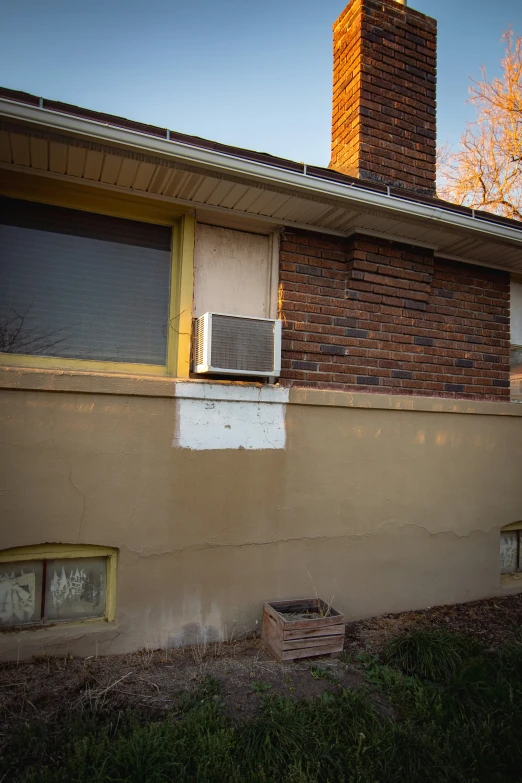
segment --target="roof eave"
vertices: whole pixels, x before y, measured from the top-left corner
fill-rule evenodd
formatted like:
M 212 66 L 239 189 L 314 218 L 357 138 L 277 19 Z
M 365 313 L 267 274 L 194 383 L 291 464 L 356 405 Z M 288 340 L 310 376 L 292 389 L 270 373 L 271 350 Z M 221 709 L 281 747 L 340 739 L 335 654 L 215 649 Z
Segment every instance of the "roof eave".
M 150 135 L 59 112 L 0 98 L 0 114 L 8 119 L 120 146 L 198 167 L 204 170 L 239 176 L 264 185 L 268 190 L 271 185 L 288 188 L 298 195 L 327 197 L 352 207 L 384 210 L 391 214 L 395 213 L 403 220 L 407 217 L 432 221 L 441 225 L 471 232 L 475 235 L 508 242 L 522 247 L 522 227 L 514 227 L 485 219 L 483 213 L 479 217 L 410 199 L 407 194 L 399 196 L 390 192 L 377 192 L 357 183 L 341 183 L 322 178 L 304 168 L 302 173 L 266 163 L 261 163 L 220 151 L 210 150 L 175 140 L 169 140 Z

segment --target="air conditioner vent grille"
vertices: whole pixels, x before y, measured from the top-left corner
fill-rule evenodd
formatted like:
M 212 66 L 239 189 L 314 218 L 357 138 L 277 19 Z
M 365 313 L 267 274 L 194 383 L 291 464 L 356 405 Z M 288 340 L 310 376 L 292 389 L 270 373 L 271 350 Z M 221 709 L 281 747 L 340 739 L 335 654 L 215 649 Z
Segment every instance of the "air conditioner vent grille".
M 226 368 L 238 371 L 247 371 L 272 372 L 274 367 L 274 322 L 242 318 L 214 314 L 212 321 L 212 333 L 211 362 L 212 366 Z
M 199 318 L 196 322 L 195 343 L 195 362 L 196 366 L 203 364 L 204 360 L 204 352 L 205 338 L 203 318 Z

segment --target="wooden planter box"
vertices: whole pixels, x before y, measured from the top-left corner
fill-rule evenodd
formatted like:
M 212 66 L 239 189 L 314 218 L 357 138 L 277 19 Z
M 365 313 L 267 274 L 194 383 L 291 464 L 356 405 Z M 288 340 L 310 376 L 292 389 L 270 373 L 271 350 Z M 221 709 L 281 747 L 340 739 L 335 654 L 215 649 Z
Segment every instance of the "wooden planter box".
M 307 657 L 329 655 L 336 658 L 343 649 L 345 628 L 344 616 L 320 599 L 302 599 L 299 600 L 264 603 L 262 635 L 262 639 L 266 647 L 279 662 L 284 662 Z M 300 613 L 317 610 L 326 616 L 311 618 L 294 619 L 285 617 L 284 612 Z

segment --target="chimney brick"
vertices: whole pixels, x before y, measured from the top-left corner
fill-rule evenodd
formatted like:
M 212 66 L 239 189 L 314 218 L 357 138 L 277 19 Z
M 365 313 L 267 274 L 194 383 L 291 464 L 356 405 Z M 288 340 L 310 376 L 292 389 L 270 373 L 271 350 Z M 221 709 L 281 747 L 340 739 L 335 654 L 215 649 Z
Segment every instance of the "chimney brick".
M 331 168 L 351 176 L 435 196 L 436 136 L 436 21 L 393 0 L 352 0 L 335 23 L 333 30 L 334 58 Z

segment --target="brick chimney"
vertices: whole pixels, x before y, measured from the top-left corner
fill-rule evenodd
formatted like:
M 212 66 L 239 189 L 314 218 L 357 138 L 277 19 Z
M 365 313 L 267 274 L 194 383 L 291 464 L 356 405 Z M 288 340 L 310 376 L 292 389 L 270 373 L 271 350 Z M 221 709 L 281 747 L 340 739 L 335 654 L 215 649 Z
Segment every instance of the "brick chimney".
M 330 168 L 361 179 L 390 185 L 435 196 L 436 134 L 436 21 L 394 0 L 352 0 L 335 23 L 333 30 L 334 58 L 332 138 L 332 153 Z

